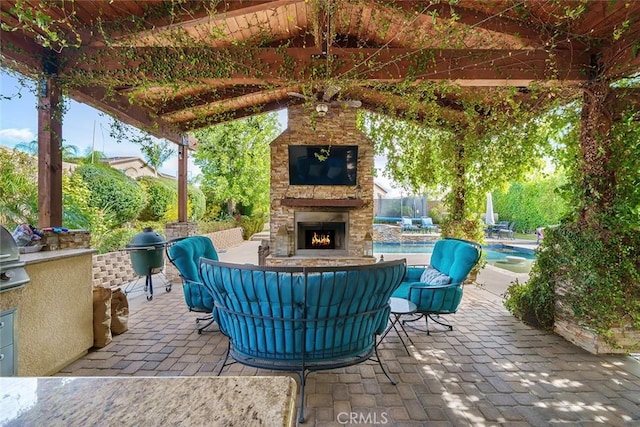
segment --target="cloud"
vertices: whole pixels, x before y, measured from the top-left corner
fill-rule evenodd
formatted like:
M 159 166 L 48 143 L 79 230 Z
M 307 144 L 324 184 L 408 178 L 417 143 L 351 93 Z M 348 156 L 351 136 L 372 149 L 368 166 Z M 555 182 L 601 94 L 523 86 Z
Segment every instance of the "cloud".
M 11 128 L 6 129 L 0 129 L 0 143 L 6 144 L 27 143 L 31 141 L 36 139 L 35 134 L 28 128 L 19 129 Z

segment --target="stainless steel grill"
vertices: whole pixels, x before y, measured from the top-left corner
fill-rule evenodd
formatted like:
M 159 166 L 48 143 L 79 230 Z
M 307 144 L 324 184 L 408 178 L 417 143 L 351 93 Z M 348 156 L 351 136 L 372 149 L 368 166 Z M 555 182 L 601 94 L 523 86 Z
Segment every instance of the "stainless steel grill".
M 30 281 L 30 279 L 24 267 L 25 262 L 20 260 L 19 249 L 10 232 L 4 227 L 0 225 L 0 292 L 11 290 L 23 286 Z

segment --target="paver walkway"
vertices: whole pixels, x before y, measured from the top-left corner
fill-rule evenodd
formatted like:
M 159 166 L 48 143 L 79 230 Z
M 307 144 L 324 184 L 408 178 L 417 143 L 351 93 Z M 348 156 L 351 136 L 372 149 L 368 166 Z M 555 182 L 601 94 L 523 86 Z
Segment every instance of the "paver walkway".
M 306 426 L 373 425 L 416 426 L 535 426 L 565 425 L 578 426 L 640 426 L 640 363 L 632 357 L 591 355 L 554 334 L 537 330 L 514 319 L 503 307 L 494 285 L 485 287 L 467 286 L 459 312 L 450 318 L 454 325 L 454 331 L 430 335 L 408 329 L 413 342 L 408 356 L 397 336 L 391 331 L 379 348 L 383 361 L 398 382 L 397 386 L 391 385 L 374 362 L 309 374 L 306 389 Z M 179 284 L 168 294 L 158 285 L 153 301 L 131 295 L 132 313 L 129 320 L 130 329 L 104 348 L 92 351 L 57 374 L 64 376 L 180 376 L 215 375 L 227 348 L 227 339 L 219 333 L 216 326 L 198 336 L 194 321 L 196 314 L 187 312 Z M 255 255 L 256 243 L 248 242 L 219 255 L 224 261 L 244 262 Z M 222 375 L 287 375 L 234 364 L 224 370 Z M 503 276 L 494 269 L 485 273 L 491 282 L 502 280 L 507 286 L 511 276 Z

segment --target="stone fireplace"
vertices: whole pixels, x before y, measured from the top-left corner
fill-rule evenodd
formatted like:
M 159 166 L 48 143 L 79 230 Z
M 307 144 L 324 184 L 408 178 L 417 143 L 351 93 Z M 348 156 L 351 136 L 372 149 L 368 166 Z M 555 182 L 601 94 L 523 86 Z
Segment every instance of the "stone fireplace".
M 374 155 L 373 144 L 356 126 L 357 109 L 333 107 L 323 118 L 312 114 L 312 109 L 299 107 L 288 109 L 288 129 L 271 143 L 271 192 L 270 241 L 271 253 L 265 260 L 266 265 L 300 265 L 309 266 L 366 264 L 375 262 L 375 258 L 363 256 L 365 235 L 373 230 L 373 177 L 371 173 L 374 167 Z M 290 178 L 289 145 L 299 150 L 301 146 L 326 146 L 338 153 L 346 146 L 357 146 L 356 180 L 347 184 L 336 185 L 314 182 L 302 183 Z M 289 240 L 288 256 L 276 256 L 277 241 L 277 233 L 288 232 Z

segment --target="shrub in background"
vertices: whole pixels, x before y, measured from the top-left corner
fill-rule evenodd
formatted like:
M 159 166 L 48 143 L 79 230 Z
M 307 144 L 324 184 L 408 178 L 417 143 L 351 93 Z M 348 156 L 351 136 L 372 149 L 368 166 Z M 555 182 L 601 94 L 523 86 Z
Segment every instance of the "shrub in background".
M 101 236 L 100 240 L 95 242 L 95 246 L 98 250 L 98 253 L 104 253 L 116 251 L 124 249 L 131 241 L 135 235 L 141 231 L 134 228 L 125 227 L 123 228 L 116 228 L 105 233 Z
M 188 221 L 197 222 L 204 217 L 206 207 L 206 203 L 204 193 L 197 187 L 191 184 L 188 184 L 187 189 L 187 217 Z M 178 182 L 174 180 L 163 179 L 164 183 L 175 191 L 176 197 L 174 201 L 168 206 L 164 219 L 168 222 L 178 221 L 178 201 L 177 197 L 178 187 Z
M 563 199 L 558 190 L 566 181 L 564 174 L 557 172 L 548 176 L 535 177 L 529 181 L 512 183 L 506 193 L 498 192 L 493 192 L 494 212 L 499 213 L 499 219 L 516 222 L 516 231 L 524 233 L 534 232 L 537 228 L 557 224 L 567 213 L 567 202 Z
M 139 177 L 138 181 L 146 193 L 147 204 L 137 218 L 142 221 L 158 221 L 167 217 L 167 213 L 173 206 L 177 205 L 177 189 L 167 184 L 166 180 L 153 177 Z
M 91 191 L 80 175 L 65 173 L 63 176 L 63 224 L 70 229 L 81 229 L 88 230 L 91 234 L 92 247 L 101 239 L 102 236 L 111 229 L 114 222 L 112 215 L 89 204 L 89 200 L 91 196 Z
M 241 226 L 243 230 L 243 239 L 248 240 L 253 235 L 263 230 L 265 225 L 266 218 L 263 214 L 251 217 L 247 216 L 241 216 L 238 222 L 239 226 Z
M 18 224 L 25 223 L 36 225 L 38 218 L 38 192 L 37 161 L 34 157 L 16 150 L 8 150 L 0 149 L 0 221 L 11 233 Z
M 145 193 L 141 186 L 134 180 L 107 165 L 97 164 L 85 164 L 76 169 L 75 173 L 79 173 L 91 191 L 91 195 L 89 200 L 89 204 L 108 213 L 112 214 L 116 224 L 122 224 L 135 220 L 146 205 L 146 198 Z

